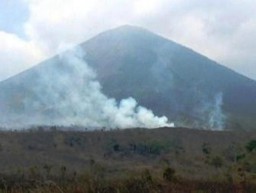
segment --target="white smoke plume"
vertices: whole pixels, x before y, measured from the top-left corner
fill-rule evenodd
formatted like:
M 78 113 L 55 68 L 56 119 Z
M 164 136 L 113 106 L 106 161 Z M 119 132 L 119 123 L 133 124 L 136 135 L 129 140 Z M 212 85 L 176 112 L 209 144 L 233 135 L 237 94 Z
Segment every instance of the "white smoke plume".
M 223 110 L 223 94 L 222 92 L 218 92 L 218 93 L 214 95 L 211 97 L 207 97 L 203 95 L 200 95 L 201 99 L 199 103 L 194 110 L 195 115 L 198 120 L 193 123 L 194 128 L 201 128 L 209 130 L 220 130 L 218 131 L 225 129 L 226 116 Z
M 214 129 L 215 130 L 223 130 L 225 127 L 225 121 L 226 117 L 223 112 L 222 110 L 223 102 L 223 95 L 222 93 L 218 93 L 215 97 L 215 100 L 213 104 L 211 112 L 209 114 L 209 124 L 210 128 Z
M 22 126 L 41 125 L 55 125 L 70 126 L 74 125 L 92 128 L 125 128 L 140 127 L 151 128 L 167 126 L 172 128 L 174 124 L 169 122 L 165 116 L 159 117 L 155 116 L 152 111 L 144 107 L 138 105 L 135 99 L 131 98 L 124 99 L 119 102 L 112 98 L 109 98 L 101 92 L 101 86 L 93 69 L 86 64 L 85 59 L 85 55 L 81 48 L 76 48 L 58 56 L 61 63 L 50 65 L 41 66 L 37 73 L 38 76 L 30 90 L 22 101 L 22 110 L 17 117 L 17 115 L 10 115 L 12 118 L 12 122 Z

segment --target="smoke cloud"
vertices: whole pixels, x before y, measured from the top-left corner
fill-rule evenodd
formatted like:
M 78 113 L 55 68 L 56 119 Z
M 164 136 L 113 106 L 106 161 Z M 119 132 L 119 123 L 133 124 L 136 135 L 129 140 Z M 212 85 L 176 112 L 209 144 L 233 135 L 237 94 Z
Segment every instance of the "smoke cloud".
M 137 104 L 136 100 L 130 97 L 117 102 L 114 98 L 109 98 L 101 92 L 101 86 L 93 69 L 86 64 L 85 59 L 85 55 L 79 47 L 59 55 L 58 58 L 59 63 L 38 67 L 37 77 L 26 95 L 21 101 L 22 105 L 21 111 L 10 114 L 8 119 L 2 120 L 5 126 L 17 126 L 28 127 L 34 125 L 52 125 L 71 126 L 73 125 L 91 128 L 125 128 L 140 127 L 151 128 L 167 126 L 172 128 L 174 124 L 169 122 L 165 116 L 159 117 L 155 116 L 152 111 Z
M 218 92 L 218 93 L 212 96 L 212 97 L 201 95 L 200 97 L 201 99 L 199 103 L 194 110 L 195 119 L 198 119 L 193 124 L 194 127 L 196 127 L 213 130 L 221 130 L 225 129 L 226 116 L 223 110 L 223 94 L 222 92 Z
M 209 124 L 210 128 L 212 128 L 216 130 L 223 130 L 225 127 L 225 121 L 226 117 L 223 112 L 222 110 L 223 100 L 223 95 L 222 93 L 218 93 L 215 97 L 214 103 L 213 104 L 212 109 L 209 114 Z

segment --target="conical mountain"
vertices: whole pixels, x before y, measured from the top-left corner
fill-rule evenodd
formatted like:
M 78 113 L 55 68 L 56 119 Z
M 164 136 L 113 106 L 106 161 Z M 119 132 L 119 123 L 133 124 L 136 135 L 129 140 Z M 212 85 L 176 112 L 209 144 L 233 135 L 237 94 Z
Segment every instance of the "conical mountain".
M 253 129 L 256 122 L 254 118 L 256 115 L 256 82 L 227 68 L 188 48 L 141 28 L 132 26 L 123 26 L 102 33 L 79 45 L 86 54 L 83 59 L 96 71 L 97 78 L 102 86 L 103 93 L 118 100 L 129 97 L 135 98 L 139 104 L 151 109 L 155 114 L 160 116 L 164 115 L 177 124 L 183 126 L 211 128 L 220 129 L 224 128 L 233 129 Z M 12 112 L 22 112 L 24 101 L 29 104 L 31 100 L 39 100 L 38 97 L 34 99 L 35 86 L 38 74 L 43 72 L 47 73 L 48 81 L 54 81 L 54 75 L 69 71 L 58 57 L 54 57 L 22 73 L 0 83 L 0 105 L 3 115 L 5 111 Z M 59 80 L 52 89 L 58 88 Z M 43 104 L 42 108 L 47 109 L 47 104 Z

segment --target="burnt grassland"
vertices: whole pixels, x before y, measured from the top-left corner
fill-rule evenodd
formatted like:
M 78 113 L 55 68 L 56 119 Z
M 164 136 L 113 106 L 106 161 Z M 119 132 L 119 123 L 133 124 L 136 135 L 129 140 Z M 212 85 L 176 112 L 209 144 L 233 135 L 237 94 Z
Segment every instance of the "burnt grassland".
M 48 193 L 52 192 L 79 193 L 129 193 L 158 192 L 165 193 L 169 192 L 186 193 L 207 193 L 256 192 L 256 132 L 221 131 L 211 131 L 181 128 L 138 129 L 86 131 L 63 131 L 62 127 L 40 127 L 21 131 L 0 131 L 0 192 L 24 193 L 29 192 Z

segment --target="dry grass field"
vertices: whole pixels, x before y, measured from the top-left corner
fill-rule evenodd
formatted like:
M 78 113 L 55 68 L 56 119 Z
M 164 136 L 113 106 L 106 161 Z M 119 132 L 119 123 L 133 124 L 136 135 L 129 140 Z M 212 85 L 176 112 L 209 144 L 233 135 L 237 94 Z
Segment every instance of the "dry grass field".
M 0 136 L 0 192 L 23 193 L 27 192 L 44 193 L 52 192 L 79 193 L 132 193 L 155 192 L 167 193 L 172 192 L 183 193 L 234 193 L 256 193 L 256 132 L 211 131 L 182 128 L 139 129 L 86 131 L 80 127 L 80 131 L 69 131 L 73 128 L 51 127 L 39 127 L 28 130 L 20 131 L 1 131 Z

